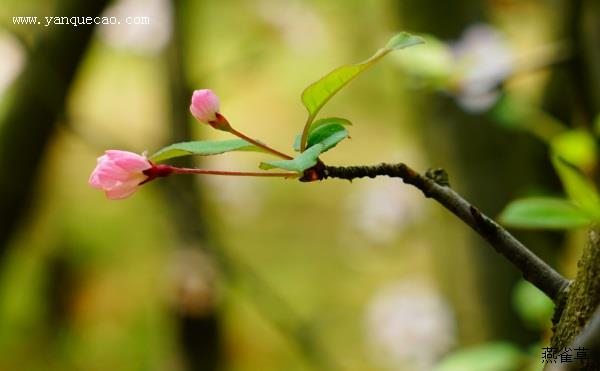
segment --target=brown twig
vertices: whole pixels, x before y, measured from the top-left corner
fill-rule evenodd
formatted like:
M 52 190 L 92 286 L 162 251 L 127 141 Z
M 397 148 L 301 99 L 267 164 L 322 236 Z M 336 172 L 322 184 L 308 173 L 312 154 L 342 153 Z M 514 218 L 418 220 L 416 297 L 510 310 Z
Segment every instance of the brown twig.
M 430 171 L 424 176 L 402 163 L 394 164 L 383 163 L 375 166 L 356 166 L 340 167 L 321 165 L 308 170 L 305 176 L 305 180 L 318 180 L 330 178 L 336 178 L 350 180 L 365 177 L 373 178 L 377 176 L 386 176 L 398 178 L 422 191 L 425 197 L 434 199 L 472 228 L 494 247 L 496 251 L 509 260 L 515 267 L 521 271 L 525 279 L 532 283 L 552 299 L 559 305 L 562 305 L 563 293 L 570 282 L 566 279 L 526 247 L 506 230 L 465 200 L 449 186 L 446 173 L 442 171 Z

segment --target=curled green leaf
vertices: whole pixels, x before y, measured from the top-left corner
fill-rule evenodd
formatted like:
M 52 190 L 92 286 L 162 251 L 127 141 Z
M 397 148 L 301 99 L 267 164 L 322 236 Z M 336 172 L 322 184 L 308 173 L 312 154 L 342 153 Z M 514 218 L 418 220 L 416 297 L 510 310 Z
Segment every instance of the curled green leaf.
M 316 144 L 321 143 L 324 145 L 323 153 L 334 147 L 341 141 L 350 136 L 344 125 L 350 125 L 349 120 L 339 119 L 326 119 L 318 121 L 312 126 L 308 136 L 308 148 Z M 300 151 L 300 135 L 298 135 L 295 140 L 294 145 L 294 150 Z M 325 122 L 318 122 L 323 121 Z
M 309 133 L 310 133 L 315 130 L 321 126 L 331 124 L 338 124 L 344 126 L 352 126 L 352 123 L 348 120 L 343 118 L 335 117 L 327 117 L 329 118 L 324 118 L 314 121 L 311 125 L 309 129 Z

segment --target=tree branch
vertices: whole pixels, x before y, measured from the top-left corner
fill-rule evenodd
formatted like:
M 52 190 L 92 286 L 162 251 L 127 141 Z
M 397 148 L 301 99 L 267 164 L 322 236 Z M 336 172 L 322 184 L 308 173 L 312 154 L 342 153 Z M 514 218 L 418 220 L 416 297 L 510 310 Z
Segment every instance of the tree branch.
M 384 163 L 373 166 L 355 166 L 343 167 L 327 166 L 320 163 L 305 173 L 303 180 L 320 180 L 330 178 L 336 178 L 350 180 L 365 177 L 373 178 L 377 176 L 386 176 L 398 178 L 422 191 L 425 197 L 434 199 L 472 228 L 494 247 L 496 251 L 505 257 L 518 269 L 522 272 L 524 278 L 536 286 L 552 299 L 558 305 L 562 304 L 563 294 L 570 282 L 562 276 L 545 262 L 532 252 L 507 231 L 464 199 L 449 186 L 447 176 L 443 170 L 429 171 L 425 176 L 418 173 L 403 163 L 393 164 Z

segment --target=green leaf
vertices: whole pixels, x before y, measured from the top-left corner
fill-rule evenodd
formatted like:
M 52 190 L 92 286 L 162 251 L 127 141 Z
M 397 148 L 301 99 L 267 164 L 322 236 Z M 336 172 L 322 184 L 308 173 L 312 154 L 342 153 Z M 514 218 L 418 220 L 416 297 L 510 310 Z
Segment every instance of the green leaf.
M 572 201 L 596 219 L 600 218 L 600 200 L 597 192 L 592 182 L 585 177 L 578 168 L 565 160 L 557 156 L 552 156 L 552 162 L 567 194 Z
M 541 330 L 546 329 L 551 323 L 551 319 L 553 315 L 555 306 L 552 300 L 540 290 L 528 281 L 521 279 L 514 288 L 512 302 L 514 308 L 527 325 L 534 329 Z
M 301 173 L 305 170 L 310 168 L 317 164 L 318 159 L 319 155 L 323 152 L 324 146 L 321 142 L 309 148 L 300 154 L 295 158 L 291 160 L 285 160 L 262 162 L 259 167 L 264 170 L 269 170 L 275 168 L 283 169 L 292 171 L 296 171 Z
M 335 124 L 345 126 L 350 126 L 353 124 L 349 120 L 335 117 L 327 118 L 320 119 L 314 122 L 311 126 L 309 130 L 307 144 L 307 148 L 317 143 L 314 139 L 311 142 L 311 137 L 312 133 L 320 128 L 320 127 L 332 124 Z M 296 136 L 293 146 L 294 150 L 298 152 L 300 151 L 301 141 L 301 134 Z M 346 137 L 349 136 L 347 132 Z M 345 138 L 340 139 L 340 140 L 344 139 Z
M 388 42 L 384 48 L 391 51 L 401 49 L 415 45 L 421 44 L 425 43 L 423 39 L 417 36 L 412 35 L 406 32 L 402 32 L 393 36 Z
M 385 48 L 379 50 L 370 58 L 361 63 L 342 66 L 334 70 L 306 88 L 302 94 L 302 102 L 307 109 L 310 116 L 314 118 L 319 110 L 323 107 L 325 103 L 354 78 L 374 64 L 390 52 L 396 50 L 423 43 L 422 39 L 404 32 L 391 38 Z
M 310 134 L 312 132 L 321 126 L 329 124 L 337 124 L 345 126 L 351 126 L 352 124 L 349 120 L 342 118 L 334 117 L 330 117 L 328 118 L 324 118 L 317 120 L 311 124 L 309 131 Z
M 444 358 L 433 370 L 438 371 L 513 371 L 522 370 L 523 363 L 526 358 L 516 345 L 505 342 L 495 342 L 457 350 Z
M 385 47 L 379 50 L 371 57 L 361 63 L 341 66 L 310 85 L 304 90 L 301 96 L 302 101 L 308 112 L 309 117 L 302 133 L 308 132 L 307 131 L 320 109 L 339 91 L 348 83 L 392 51 L 401 49 L 415 45 L 422 44 L 424 41 L 420 38 L 405 32 L 403 32 L 392 37 Z
M 307 143 L 307 147 L 311 147 L 319 143 L 324 145 L 322 152 L 323 153 L 334 147 L 341 141 L 349 136 L 349 134 L 345 127 L 334 122 L 333 124 L 323 125 L 312 131 L 309 135 Z M 300 151 L 300 136 L 297 136 L 294 144 L 294 148 L 296 151 Z
M 587 225 L 593 220 L 586 212 L 567 200 L 555 198 L 528 198 L 512 201 L 502 212 L 499 218 L 502 224 L 512 227 L 540 229 L 563 229 L 574 228 Z
M 330 124 L 321 126 L 311 132 L 307 144 L 309 148 L 317 144 L 323 144 L 323 148 L 321 153 L 325 152 L 332 148 L 336 146 L 339 142 L 348 137 L 349 134 L 345 127 L 339 124 Z
M 173 158 L 191 155 L 211 155 L 220 154 L 233 151 L 264 151 L 263 149 L 241 139 L 232 139 L 234 140 L 212 141 L 197 141 L 176 143 L 163 148 L 148 158 L 155 162 L 161 162 Z

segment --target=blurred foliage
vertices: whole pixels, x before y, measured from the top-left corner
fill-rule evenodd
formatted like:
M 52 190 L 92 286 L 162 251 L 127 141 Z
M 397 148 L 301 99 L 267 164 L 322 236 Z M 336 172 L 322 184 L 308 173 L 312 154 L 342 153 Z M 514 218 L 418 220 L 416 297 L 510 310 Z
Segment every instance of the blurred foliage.
M 499 219 L 506 226 L 519 228 L 542 229 L 559 229 L 583 227 L 588 225 L 594 220 L 577 206 L 568 200 L 546 197 L 529 197 L 531 198 L 518 199 L 511 202 L 500 214 Z
M 514 290 L 513 305 L 519 314 L 528 325 L 538 329 L 546 329 L 550 324 L 554 309 L 554 303 L 538 289 L 530 283 L 524 280 L 520 280 Z
M 519 349 L 512 344 L 508 343 L 493 343 L 465 349 L 454 353 L 443 359 L 434 371 L 514 371 L 521 370 L 524 363 L 524 355 Z
M 171 272 L 183 262 L 179 251 L 188 248 L 178 235 L 154 182 L 124 202 L 110 202 L 85 184 L 96 159 L 106 148 L 153 152 L 166 144 L 169 122 L 167 63 L 160 45 L 172 28 L 168 1 L 114 1 L 132 15 L 149 13 L 155 27 L 99 29 L 81 67 L 57 135 L 44 161 L 41 181 L 33 201 L 35 211 L 19 230 L 0 272 L 0 370 L 185 370 L 172 314 L 179 306 L 178 276 Z M 350 183 L 333 181 L 311 184 L 280 180 L 213 178 L 199 178 L 207 206 L 203 213 L 215 241 L 241 266 L 248 266 L 269 284 L 262 289 L 273 291 L 310 324 L 325 352 L 346 370 L 412 370 L 441 361 L 427 352 L 430 347 L 449 354 L 435 370 L 514 370 L 525 361 L 523 353 L 514 345 L 498 342 L 465 349 L 453 323 L 443 326 L 445 338 L 456 341 L 455 353 L 446 344 L 435 344 L 440 329 L 430 317 L 385 316 L 383 324 L 372 328 L 366 314 L 381 290 L 399 280 L 419 289 L 424 281 L 438 299 L 444 296 L 435 283 L 432 244 L 442 242 L 453 255 L 467 239 L 460 226 L 431 212 L 432 205 L 417 192 L 387 179 Z M 190 87 L 214 89 L 221 98 L 223 112 L 236 128 L 287 152 L 306 119 L 298 92 L 336 66 L 365 58 L 395 32 L 404 29 L 397 14 L 402 1 L 317 0 L 192 0 L 188 2 L 185 44 Z M 541 98 L 553 59 L 565 59 L 561 47 L 537 48 L 556 44 L 555 33 L 561 14 L 551 1 L 492 1 L 485 3 L 495 28 L 504 35 L 520 67 L 480 84 L 470 85 L 475 58 L 459 59 L 452 47 L 457 41 L 426 34 L 427 44 L 400 52 L 352 84 L 322 110 L 323 118 L 343 113 L 353 123 L 352 138 L 322 157 L 329 165 L 405 161 L 421 169 L 430 165 L 419 135 L 424 124 L 412 107 L 414 90 L 453 96 L 459 104 L 471 87 L 489 100 L 482 111 L 508 130 L 526 130 L 547 144 L 549 150 L 579 168 L 577 179 L 592 179 L 597 166 L 596 129 L 570 128 L 572 123 L 560 121 L 541 109 Z M 213 298 L 224 329 L 224 346 L 228 370 L 299 370 L 318 369 L 299 354 L 273 325 L 272 303 L 255 305 L 261 298 L 241 283 L 232 284 L 218 275 Z M 48 28 L 7 24 L 13 15 L 51 15 L 56 1 L 28 0 L 5 2 L 0 10 L 4 31 L 14 34 L 25 53 Z M 471 314 L 480 338 L 485 338 L 487 324 L 479 320 L 480 298 L 469 294 L 459 308 L 432 305 L 435 310 L 423 310 L 438 301 L 417 295 L 415 313 L 445 313 L 439 317 L 451 322 L 455 311 L 464 310 Z M 544 333 L 548 308 L 537 293 L 520 284 L 515 293 L 515 310 Z M 202 161 L 203 167 L 254 171 L 261 154 L 230 153 Z M 229 136 L 196 124 L 193 139 L 225 140 Z M 11 88 L 0 91 L 0 108 L 10 103 Z M 401 313 L 405 307 L 392 299 L 390 313 Z M 468 260 L 452 269 L 468 272 L 473 269 Z M 209 286 L 206 276 L 192 283 L 201 287 Z M 432 233 L 444 232 L 444 241 L 432 240 Z M 413 352 L 407 359 L 397 361 L 407 348 Z M 465 281 L 464 290 L 470 292 L 476 283 Z M 406 344 L 402 333 L 417 334 Z

